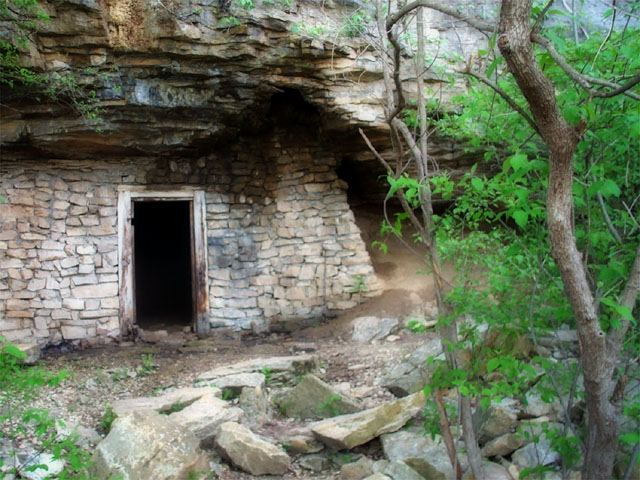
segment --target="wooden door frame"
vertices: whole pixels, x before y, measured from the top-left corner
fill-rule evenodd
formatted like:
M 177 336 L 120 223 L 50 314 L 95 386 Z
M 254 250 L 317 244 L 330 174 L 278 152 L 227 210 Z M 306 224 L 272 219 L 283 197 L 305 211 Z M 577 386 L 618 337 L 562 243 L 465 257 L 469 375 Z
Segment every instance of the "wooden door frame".
M 185 186 L 119 186 L 118 191 L 118 201 L 117 205 L 118 217 L 119 294 L 120 304 L 119 312 L 120 318 L 120 327 L 122 334 L 130 333 L 135 322 L 134 249 L 134 239 L 131 221 L 133 217 L 133 202 L 141 199 L 157 201 L 174 201 L 185 200 L 191 202 L 192 270 L 192 291 L 194 300 L 193 311 L 193 327 L 195 332 L 205 332 L 209 330 L 209 308 L 207 262 L 206 203 L 204 190 Z

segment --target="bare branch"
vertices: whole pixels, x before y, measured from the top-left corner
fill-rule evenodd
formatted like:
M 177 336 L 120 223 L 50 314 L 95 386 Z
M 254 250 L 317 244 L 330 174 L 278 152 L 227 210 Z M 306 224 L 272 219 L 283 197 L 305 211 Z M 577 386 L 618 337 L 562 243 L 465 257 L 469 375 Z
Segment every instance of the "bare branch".
M 533 119 L 519 104 L 494 82 L 485 76 L 472 71 L 468 65 L 467 68 L 463 70 L 459 70 L 458 72 L 468 75 L 474 78 L 488 86 L 492 89 L 509 104 L 509 106 L 522 116 L 530 125 L 536 133 L 540 133 L 537 125 Z
M 440 1 L 424 0 L 418 0 L 408 4 L 387 18 L 386 27 L 388 31 L 407 14 L 420 7 L 426 7 L 440 12 L 464 22 L 482 32 L 494 32 L 497 25 L 483 20 L 474 16 L 470 16 L 455 8 L 450 7 Z
M 609 29 L 605 38 L 599 47 L 593 59 L 592 66 L 595 66 L 596 61 L 600 53 L 604 47 L 611 37 L 614 28 L 616 16 L 617 9 L 616 8 L 616 0 L 612 0 L 612 11 L 610 25 Z
M 637 247 L 634 262 L 631 268 L 626 285 L 619 298 L 619 304 L 628 308 L 633 312 L 633 308 L 640 291 L 640 242 Z M 608 335 L 607 344 L 609 354 L 617 356 L 623 340 L 627 331 L 630 322 L 628 318 L 622 318 L 620 328 L 614 330 Z
M 538 16 L 536 19 L 534 26 L 532 28 L 532 32 L 538 32 L 540 26 L 546 15 L 546 14 L 555 1 L 553 0 L 549 0 L 548 2 L 542 11 Z

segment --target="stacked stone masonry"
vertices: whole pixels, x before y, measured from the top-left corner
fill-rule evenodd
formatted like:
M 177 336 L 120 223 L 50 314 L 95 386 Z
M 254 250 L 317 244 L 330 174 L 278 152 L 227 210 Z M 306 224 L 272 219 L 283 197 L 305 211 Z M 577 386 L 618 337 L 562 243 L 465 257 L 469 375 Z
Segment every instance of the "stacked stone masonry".
M 117 197 L 119 185 L 188 186 L 205 190 L 210 326 L 265 331 L 274 321 L 314 319 L 355 306 L 363 297 L 377 294 L 379 290 L 371 262 L 347 202 L 345 182 L 336 177 L 337 158 L 313 141 L 282 131 L 259 140 L 239 141 L 225 151 L 193 159 L 145 158 L 78 160 L 35 160 L 3 161 L 0 165 L 0 234 L 0 334 L 9 340 L 36 341 L 41 344 L 84 338 L 105 341 L 120 330 Z M 363 282 L 367 289 L 354 289 Z

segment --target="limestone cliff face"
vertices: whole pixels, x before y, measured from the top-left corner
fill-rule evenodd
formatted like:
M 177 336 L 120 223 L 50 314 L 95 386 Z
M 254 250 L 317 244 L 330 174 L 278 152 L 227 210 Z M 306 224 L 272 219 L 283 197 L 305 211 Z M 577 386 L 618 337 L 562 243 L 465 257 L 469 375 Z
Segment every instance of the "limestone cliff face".
M 0 331 L 7 340 L 32 340 L 42 343 L 82 339 L 105 340 L 141 325 L 142 285 L 151 283 L 157 272 L 135 261 L 136 237 L 144 225 L 133 220 L 140 201 L 188 203 L 191 256 L 184 278 L 191 274 L 191 311 L 181 312 L 195 330 L 203 332 L 218 327 L 264 331 L 279 325 L 304 325 L 348 309 L 381 289 L 346 193 L 364 197 L 385 192 L 376 182 L 381 170 L 357 132 L 363 127 L 381 150 L 389 139 L 382 118 L 382 77 L 378 61 L 362 38 L 336 37 L 353 8 L 347 5 L 273 1 L 246 12 L 225 1 L 202 0 L 171 3 L 167 0 L 68 0 L 46 4 L 52 22 L 43 26 L 24 60 L 37 69 L 73 76 L 95 94 L 101 109 L 100 130 L 62 100 L 56 103 L 37 102 L 35 93 L 20 88 L 3 90 L 0 105 L 0 196 L 6 200 L 0 204 Z M 473 162 L 451 140 L 431 136 L 430 152 L 447 168 L 464 168 Z M 431 35 L 461 38 L 461 48 L 475 49 L 471 36 L 450 30 L 451 23 L 433 16 Z M 434 76 L 429 87 L 445 100 L 460 86 L 443 87 Z M 180 223 L 164 217 L 151 221 L 173 230 Z M 175 292 L 173 278 L 162 267 L 159 274 Z M 159 267 L 169 265 L 165 257 L 156 261 Z
M 322 132 L 335 138 L 331 141 L 353 157 L 370 157 L 356 130 L 362 126 L 380 143 L 385 141 L 381 102 L 383 89 L 380 65 L 364 39 L 344 36 L 345 22 L 357 6 L 332 2 L 260 1 L 252 10 L 243 10 L 234 2 L 219 0 L 162 1 L 158 0 L 68 0 L 51 2 L 45 6 L 52 20 L 43 26 L 25 61 L 34 67 L 63 74 L 72 70 L 81 83 L 95 88 L 103 109 L 103 133 L 97 133 L 93 124 L 62 104 L 34 103 L 25 92 L 4 89 L 1 140 L 5 151 L 20 155 L 33 150 L 44 156 L 85 158 L 100 155 L 146 155 L 170 150 L 174 155 L 195 156 L 207 153 L 216 145 L 244 133 L 268 129 L 272 94 L 294 89 L 319 112 Z M 433 12 L 429 18 L 431 35 L 467 55 L 477 48 L 477 37 L 459 25 L 454 32 L 451 21 Z M 453 167 L 468 163 L 451 142 L 434 137 L 432 152 Z M 445 101 L 463 86 L 441 84 L 434 74 L 429 87 Z

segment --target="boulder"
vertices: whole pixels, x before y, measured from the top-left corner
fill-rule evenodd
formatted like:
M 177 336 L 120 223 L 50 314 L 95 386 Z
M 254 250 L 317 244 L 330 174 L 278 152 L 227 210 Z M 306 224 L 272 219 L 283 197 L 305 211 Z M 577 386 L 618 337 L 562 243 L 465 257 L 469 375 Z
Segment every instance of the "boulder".
M 370 476 L 374 473 L 373 468 L 374 462 L 365 456 L 355 462 L 342 465 L 339 480 L 361 480 L 366 477 Z
M 307 454 L 320 452 L 324 449 L 324 445 L 317 441 L 311 432 L 300 432 L 284 440 L 284 444 L 287 451 L 292 454 Z
M 532 442 L 517 450 L 512 455 L 512 462 L 521 469 L 526 468 L 533 468 L 542 465 L 548 465 L 557 462 L 560 458 L 560 454 L 551 449 L 551 442 L 545 437 L 541 437 L 536 443 Z
M 391 462 L 402 461 L 425 478 L 435 480 L 455 479 L 455 473 L 452 466 L 444 443 L 440 440 L 434 440 L 420 433 L 412 431 L 400 431 L 381 436 L 383 451 L 385 455 Z
M 56 477 L 64 470 L 65 462 L 63 459 L 56 459 L 54 455 L 50 453 L 41 453 L 32 457 L 24 466 L 25 467 L 41 466 L 32 471 L 21 471 L 21 478 L 25 478 L 28 480 L 44 480 L 49 478 Z
M 122 478 L 122 480 L 139 480 L 143 479 L 166 480 L 187 480 L 191 471 L 206 470 L 207 460 L 199 445 L 199 441 L 193 433 L 169 419 L 167 415 L 162 415 L 150 410 L 129 412 L 115 420 L 107 437 L 98 445 L 92 458 L 93 474 L 99 479 Z
M 426 364 L 427 360 L 431 357 L 441 357 L 442 353 L 441 342 L 437 339 L 433 339 L 422 345 L 412 352 L 407 360 L 393 366 L 380 377 L 380 384 L 391 391 L 396 396 L 405 396 L 420 391 L 428 382 L 431 376 L 433 367 Z
M 562 413 L 562 405 L 559 398 L 555 397 L 551 402 L 547 402 L 543 401 L 541 392 L 529 391 L 525 395 L 525 404 L 522 408 L 522 414 L 531 417 L 538 417 L 547 416 L 553 419 L 557 419 L 558 415 Z
M 228 422 L 221 425 L 219 432 L 215 439 L 215 446 L 221 454 L 239 468 L 253 475 L 269 474 L 274 475 L 282 475 L 289 470 L 291 461 L 289 456 L 281 449 L 258 436 L 240 424 L 233 422 Z
M 241 423 L 250 428 L 260 428 L 270 419 L 270 404 L 263 387 L 243 387 L 240 394 L 238 406 L 244 413 L 244 418 Z
M 503 434 L 515 431 L 519 410 L 518 402 L 514 399 L 505 398 L 498 402 L 492 403 L 484 410 L 479 407 L 474 415 L 473 422 L 476 430 L 479 443 L 483 444 Z
M 383 318 L 372 316 L 367 316 L 365 317 L 359 317 L 352 321 L 353 329 L 352 340 L 358 343 L 367 343 L 382 339 L 397 329 L 399 322 L 397 318 Z
M 300 467 L 310 471 L 317 472 L 326 471 L 331 467 L 331 463 L 327 457 L 323 455 L 312 454 L 303 456 L 298 460 L 298 464 Z
M 40 348 L 37 344 L 33 343 L 17 343 L 12 344 L 27 356 L 18 362 L 28 365 L 35 365 L 41 357 L 41 352 Z
M 382 473 L 376 473 L 363 479 L 364 480 L 389 480 L 392 478 Z
M 324 418 L 343 414 L 354 413 L 360 409 L 356 401 L 339 392 L 335 389 L 312 374 L 308 374 L 293 388 L 283 393 L 277 398 L 276 402 L 284 414 L 289 417 L 306 418 Z
M 244 413 L 240 408 L 231 405 L 211 393 L 200 398 L 181 410 L 170 414 L 169 418 L 176 423 L 183 426 L 193 433 L 200 441 L 203 446 L 209 443 L 218 432 L 219 428 L 223 423 L 231 421 L 236 422 L 242 420 Z
M 492 462 L 484 462 L 483 466 L 486 479 L 495 480 L 513 480 L 513 478 L 510 474 L 506 468 L 499 464 Z M 475 476 L 473 474 L 470 469 L 462 475 L 462 480 L 475 480 Z
M 231 389 L 235 394 L 239 394 L 244 387 L 258 388 L 264 388 L 265 384 L 265 376 L 261 373 L 240 373 L 214 379 L 212 383 L 218 388 L 223 389 Z
M 244 373 L 267 371 L 271 374 L 283 372 L 289 372 L 293 377 L 313 371 L 317 368 L 317 358 L 309 353 L 304 355 L 275 357 L 269 357 L 253 359 L 248 360 L 229 365 L 222 366 L 199 375 L 198 380 L 210 380 L 237 374 Z
M 489 441 L 483 446 L 482 451 L 483 456 L 488 457 L 501 456 L 505 456 L 516 450 L 526 444 L 528 441 L 521 433 L 506 433 Z
M 142 397 L 126 399 L 114 401 L 111 405 L 115 414 L 119 416 L 132 411 L 152 410 L 159 412 L 168 412 L 174 408 L 187 406 L 204 396 L 209 395 L 220 397 L 221 393 L 220 389 L 212 387 L 204 387 L 200 388 L 192 387 L 186 388 L 178 389 L 157 397 Z
M 387 466 L 383 472 L 386 475 L 390 477 L 394 480 L 425 480 L 425 478 L 405 463 L 401 461 L 394 461 Z
M 399 429 L 425 406 L 426 399 L 422 391 L 407 397 L 383 404 L 377 407 L 352 414 L 339 416 L 313 423 L 309 426 L 316 437 L 331 448 L 338 449 L 350 449 L 356 446 L 361 445 L 383 434 L 393 432 Z

